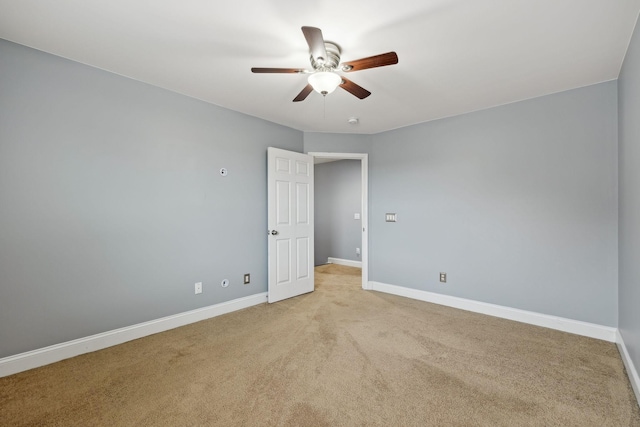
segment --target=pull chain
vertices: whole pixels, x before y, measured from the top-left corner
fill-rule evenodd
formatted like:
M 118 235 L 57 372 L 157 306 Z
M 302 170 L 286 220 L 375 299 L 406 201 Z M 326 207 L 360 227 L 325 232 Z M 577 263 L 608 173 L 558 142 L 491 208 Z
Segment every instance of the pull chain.
M 323 95 L 323 119 L 326 119 L 326 95 Z

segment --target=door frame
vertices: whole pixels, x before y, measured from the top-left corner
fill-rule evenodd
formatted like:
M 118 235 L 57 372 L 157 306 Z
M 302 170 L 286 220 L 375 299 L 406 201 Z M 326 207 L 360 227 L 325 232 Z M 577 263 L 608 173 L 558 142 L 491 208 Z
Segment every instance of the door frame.
M 368 215 L 368 154 L 364 153 L 348 153 L 326 152 L 308 152 L 307 154 L 317 158 L 340 160 L 360 160 L 361 166 L 361 222 L 363 230 L 362 235 L 361 251 L 362 273 L 362 288 L 366 290 L 371 290 L 368 279 L 369 250 L 368 243 L 369 238 Z

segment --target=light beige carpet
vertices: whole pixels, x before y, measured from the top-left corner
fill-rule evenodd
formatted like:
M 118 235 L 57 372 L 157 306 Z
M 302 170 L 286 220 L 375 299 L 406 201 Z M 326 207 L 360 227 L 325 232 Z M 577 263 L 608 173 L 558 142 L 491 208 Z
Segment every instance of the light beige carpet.
M 261 305 L 12 376 L 0 379 L 0 426 L 34 425 L 79 426 L 263 426 L 640 426 L 639 410 L 615 344 L 361 289 L 358 269 L 331 265 L 316 268 L 317 291 L 272 305 Z

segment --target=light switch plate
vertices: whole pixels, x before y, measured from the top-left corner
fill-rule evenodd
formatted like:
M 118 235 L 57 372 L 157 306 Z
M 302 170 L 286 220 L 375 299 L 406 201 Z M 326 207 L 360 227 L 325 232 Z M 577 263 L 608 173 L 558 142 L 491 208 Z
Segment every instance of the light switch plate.
M 354 220 L 360 220 L 361 218 L 360 213 L 354 213 Z
M 386 213 L 385 216 L 385 221 L 388 222 L 397 222 L 397 214 L 395 213 Z

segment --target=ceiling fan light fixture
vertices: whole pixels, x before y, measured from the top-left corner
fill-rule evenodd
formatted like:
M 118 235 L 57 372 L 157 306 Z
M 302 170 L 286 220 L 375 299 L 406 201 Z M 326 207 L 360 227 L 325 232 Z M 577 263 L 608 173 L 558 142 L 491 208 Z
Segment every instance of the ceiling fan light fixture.
M 327 71 L 320 71 L 310 75 L 308 78 L 308 82 L 313 88 L 317 92 L 323 95 L 326 95 L 333 92 L 342 82 L 342 78 L 337 74 L 333 72 Z

